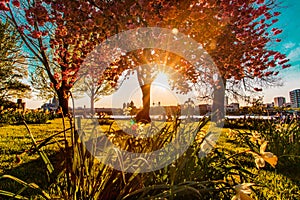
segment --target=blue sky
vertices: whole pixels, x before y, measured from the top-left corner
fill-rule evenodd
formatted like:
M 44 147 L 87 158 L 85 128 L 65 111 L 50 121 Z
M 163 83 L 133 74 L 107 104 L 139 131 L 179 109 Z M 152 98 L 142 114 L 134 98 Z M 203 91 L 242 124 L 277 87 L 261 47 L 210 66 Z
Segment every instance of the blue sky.
M 300 88 L 300 18 L 300 1 L 296 0 L 283 0 L 280 6 L 279 11 L 282 13 L 279 17 L 279 21 L 277 22 L 276 27 L 283 29 L 283 33 L 279 36 L 282 40 L 281 42 L 276 44 L 277 45 L 272 47 L 284 53 L 285 53 L 290 60 L 291 67 L 287 69 L 280 71 L 280 77 L 282 77 L 284 85 L 281 87 L 265 89 L 263 93 L 265 102 L 272 102 L 275 96 L 285 96 L 288 103 L 290 101 L 289 96 L 289 91 L 291 90 Z
M 283 33 L 278 36 L 283 40 L 279 43 L 271 44 L 272 48 L 286 54 L 290 61 L 291 67 L 287 69 L 281 70 L 279 74 L 283 81 L 284 86 L 280 87 L 270 88 L 265 88 L 261 94 L 264 96 L 264 102 L 269 103 L 273 101 L 274 97 L 281 96 L 285 96 L 288 103 L 289 101 L 289 91 L 300 88 L 300 18 L 300 1 L 296 0 L 282 0 L 282 4 L 280 6 L 277 10 L 281 12 L 281 15 L 279 17 L 279 21 L 273 26 L 283 29 Z M 34 98 L 30 100 L 26 100 L 28 108 L 36 108 L 41 106 L 44 101 Z M 139 92 L 140 91 L 136 91 L 126 97 L 128 100 L 134 96 L 138 99 L 141 99 Z M 85 105 L 89 106 L 88 99 L 77 100 L 77 105 Z M 104 99 L 101 103 L 103 106 L 111 104 L 111 99 Z M 170 91 L 164 86 L 165 88 L 160 87 L 159 82 L 156 86 L 161 88 L 163 93 Z M 152 101 L 157 102 L 159 98 L 154 97 Z M 124 82 L 125 87 L 129 86 L 125 84 L 133 84 Z M 162 79 L 160 82 L 165 83 Z M 176 95 L 171 93 L 168 95 Z M 138 82 L 134 81 L 134 84 Z M 98 102 L 97 106 L 100 106 Z

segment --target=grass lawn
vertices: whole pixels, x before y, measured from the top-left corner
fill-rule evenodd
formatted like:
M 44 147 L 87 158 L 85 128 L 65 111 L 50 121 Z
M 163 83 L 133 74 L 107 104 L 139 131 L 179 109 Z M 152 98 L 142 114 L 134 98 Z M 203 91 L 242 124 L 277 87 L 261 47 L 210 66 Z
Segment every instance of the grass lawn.
M 20 165 L 20 164 L 29 162 L 38 158 L 38 154 L 34 154 L 29 156 L 28 153 L 23 153 L 30 149 L 32 145 L 32 141 L 26 129 L 25 125 L 6 125 L 1 127 L 0 128 L 0 151 L 1 155 L 0 160 L 1 165 L 0 166 L 0 173 L 2 174 Z M 32 124 L 28 125 L 31 131 L 37 142 L 51 135 L 63 130 L 62 127 L 62 119 L 54 119 L 56 120 L 51 120 L 46 124 Z M 54 153 L 58 148 L 54 145 L 50 146 L 47 146 L 45 150 L 50 153 Z M 16 157 L 17 155 L 21 160 Z
M 19 178 L 27 182 L 33 182 L 45 189 L 48 187 L 47 182 L 47 178 L 45 166 L 37 153 L 31 154 L 27 151 L 32 147 L 32 140 L 24 125 L 5 125 L 0 128 L 0 175 L 9 174 Z M 297 195 L 300 200 L 300 191 L 299 187 L 300 181 L 300 166 L 295 166 L 287 164 L 278 166 L 278 168 L 273 168 L 269 166 L 265 168 L 258 170 L 255 165 L 253 156 L 246 154 L 240 162 L 245 165 L 245 169 L 257 174 L 254 179 L 256 184 L 261 185 L 256 187 L 259 190 L 255 190 L 256 195 L 253 197 L 256 199 L 297 199 Z M 38 142 L 46 138 L 63 130 L 62 119 L 56 119 L 54 120 L 50 120 L 47 124 L 33 125 L 28 125 L 30 130 L 37 141 Z M 246 150 L 246 146 L 233 139 L 228 138 L 227 133 L 231 130 L 224 128 L 217 144 L 217 148 L 233 154 L 239 153 Z M 9 180 L 1 180 L 0 185 L 0 190 L 6 190 L 16 192 L 20 187 L 19 185 Z M 56 143 L 45 146 L 44 150 L 50 157 L 50 159 L 55 160 L 55 154 L 59 151 L 59 147 Z M 82 124 L 88 135 L 94 124 L 85 120 Z M 114 124 L 110 127 L 115 131 L 119 130 L 119 128 L 125 125 L 120 122 Z M 110 125 L 106 125 L 101 128 L 97 127 L 103 132 L 107 131 Z M 28 190 L 23 194 L 34 194 L 32 190 Z M 58 140 L 63 138 L 63 134 L 61 134 L 55 139 Z M 161 127 L 160 123 L 157 127 Z M 206 125 L 204 129 L 208 129 Z
M 12 175 L 21 179 L 29 183 L 32 182 L 38 185 L 43 188 L 46 187 L 47 177 L 45 173 L 46 172 L 44 164 L 37 153 L 29 154 L 31 153 L 27 151 L 32 148 L 32 141 L 30 136 L 26 129 L 25 125 L 5 125 L 0 128 L 0 174 L 7 174 Z M 38 142 L 53 134 L 54 134 L 63 130 L 62 121 L 61 119 L 57 119 L 53 120 L 49 120 L 47 124 L 28 124 L 30 130 L 37 142 Z M 1 180 L 0 186 L 0 190 L 3 189 L 11 191 L 17 191 L 21 186 L 9 180 Z M 54 155 L 60 148 L 55 144 L 52 145 L 47 145 L 44 149 L 45 152 L 50 155 Z M 58 136 L 57 139 L 62 138 Z M 30 189 L 28 192 L 30 193 Z

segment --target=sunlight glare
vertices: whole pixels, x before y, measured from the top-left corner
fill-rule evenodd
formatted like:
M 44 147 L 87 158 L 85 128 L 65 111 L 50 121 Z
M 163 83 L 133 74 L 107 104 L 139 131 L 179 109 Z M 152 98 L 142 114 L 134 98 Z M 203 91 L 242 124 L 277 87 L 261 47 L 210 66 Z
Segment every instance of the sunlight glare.
M 177 35 L 178 33 L 179 32 L 177 28 L 173 28 L 172 31 L 173 34 Z

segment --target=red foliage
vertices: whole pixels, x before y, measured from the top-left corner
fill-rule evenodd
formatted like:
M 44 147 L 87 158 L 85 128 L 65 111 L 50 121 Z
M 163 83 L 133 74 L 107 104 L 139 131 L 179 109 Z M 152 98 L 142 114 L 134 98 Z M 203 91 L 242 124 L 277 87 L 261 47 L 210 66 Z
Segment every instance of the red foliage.
M 278 16 L 282 13 L 279 12 L 274 12 L 274 16 Z
M 258 92 L 262 91 L 262 88 L 254 88 L 254 91 Z
M 13 5 L 19 8 L 20 7 L 20 3 L 19 0 L 13 0 L 12 3 Z
M 291 67 L 291 65 L 289 64 L 285 65 L 283 65 L 282 68 L 283 69 Z
M 273 28 L 272 31 L 274 35 L 276 35 L 282 33 L 282 30 L 281 30 L 277 28 Z
M 7 11 L 9 11 L 10 10 L 8 6 L 7 6 L 5 2 L 0 2 L 0 10 Z
M 42 36 L 42 32 L 41 31 L 37 31 L 35 30 L 31 32 L 30 36 L 36 39 L 41 37 Z

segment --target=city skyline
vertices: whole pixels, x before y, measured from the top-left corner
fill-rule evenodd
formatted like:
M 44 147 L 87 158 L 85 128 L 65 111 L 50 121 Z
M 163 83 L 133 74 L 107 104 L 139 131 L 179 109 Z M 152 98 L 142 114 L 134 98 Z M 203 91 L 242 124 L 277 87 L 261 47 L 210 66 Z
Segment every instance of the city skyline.
M 170 87 L 167 82 L 167 77 L 164 75 L 159 75 L 159 80 L 153 82 L 151 93 L 151 104 L 157 102 L 161 102 L 161 105 L 176 105 L 182 103 L 192 96 L 190 95 L 180 95 L 174 93 L 176 92 L 171 91 Z M 112 102 L 112 97 L 105 97 L 98 102 L 95 103 L 96 106 L 101 107 L 114 107 L 114 105 L 119 105 L 116 107 L 121 107 L 122 102 L 129 102 L 133 99 L 136 103 L 136 105 L 141 106 L 142 102 L 142 96 L 140 88 L 139 88 L 137 80 L 134 77 L 133 80 L 129 82 L 125 82 L 121 87 L 126 88 L 120 92 L 113 95 L 121 98 L 122 96 L 122 100 Z M 299 83 L 299 80 L 294 80 L 296 81 L 288 82 L 286 88 L 292 88 L 288 90 L 283 90 L 282 87 L 274 88 L 270 89 L 274 94 L 274 96 L 264 96 L 263 101 L 265 103 L 270 103 L 274 102 L 274 98 L 279 97 L 285 97 L 286 103 L 290 103 L 290 91 L 300 89 L 300 85 L 298 88 L 296 83 Z M 24 102 L 26 102 L 26 107 L 34 109 L 36 108 L 40 108 L 42 104 L 49 102 L 49 100 L 40 100 L 24 99 Z M 82 107 L 86 106 L 89 107 L 90 103 L 88 97 L 79 99 L 75 99 L 75 106 Z M 174 100 L 163 98 L 160 98 L 166 94 Z M 132 91 L 128 92 L 127 88 L 134 88 Z M 234 100 L 228 100 L 232 103 L 237 102 Z M 243 102 L 238 102 L 242 105 L 246 104 Z M 156 95 L 152 94 L 156 92 Z M 72 103 L 70 100 L 70 105 Z M 179 96 L 179 98 L 175 97 Z
M 95 107 L 113 107 L 120 108 L 124 102 L 134 101 L 137 107 L 141 107 L 142 103 L 142 96 L 141 91 L 138 85 L 136 78 L 133 78 L 133 80 L 126 82 L 120 87 L 120 91 L 115 93 L 112 95 L 103 98 L 98 102 L 95 103 Z M 195 100 L 191 94 L 187 95 L 180 95 L 171 90 L 167 82 L 167 77 L 161 73 L 158 77 L 158 82 L 157 80 L 153 82 L 151 92 L 151 104 L 160 102 L 162 106 L 163 105 L 174 105 L 183 104 L 189 97 Z M 279 95 L 264 97 L 263 99 L 263 103 L 274 103 L 274 98 L 279 97 L 283 97 L 286 99 L 286 103 L 291 103 L 289 95 L 291 91 L 296 90 L 300 88 L 292 87 L 293 89 L 284 92 L 287 94 L 277 94 Z M 89 108 L 90 106 L 89 97 L 85 97 L 80 99 L 75 99 L 75 107 L 85 107 Z M 40 108 L 42 104 L 49 102 L 49 100 L 45 101 L 36 101 L 39 104 L 35 104 L 35 101 L 27 101 L 25 98 L 26 107 L 34 109 L 36 108 Z M 238 102 L 234 100 L 229 100 L 229 104 L 236 102 L 243 106 L 246 106 L 246 103 L 243 101 Z M 200 104 L 211 103 L 206 101 L 196 101 L 196 104 Z M 129 92 L 128 92 L 127 88 L 135 88 Z M 166 96 L 170 98 L 160 98 Z M 70 105 L 73 103 L 70 100 Z M 266 101 L 267 98 L 270 101 Z M 282 89 L 279 90 L 282 92 Z M 275 90 L 275 88 L 272 89 Z

